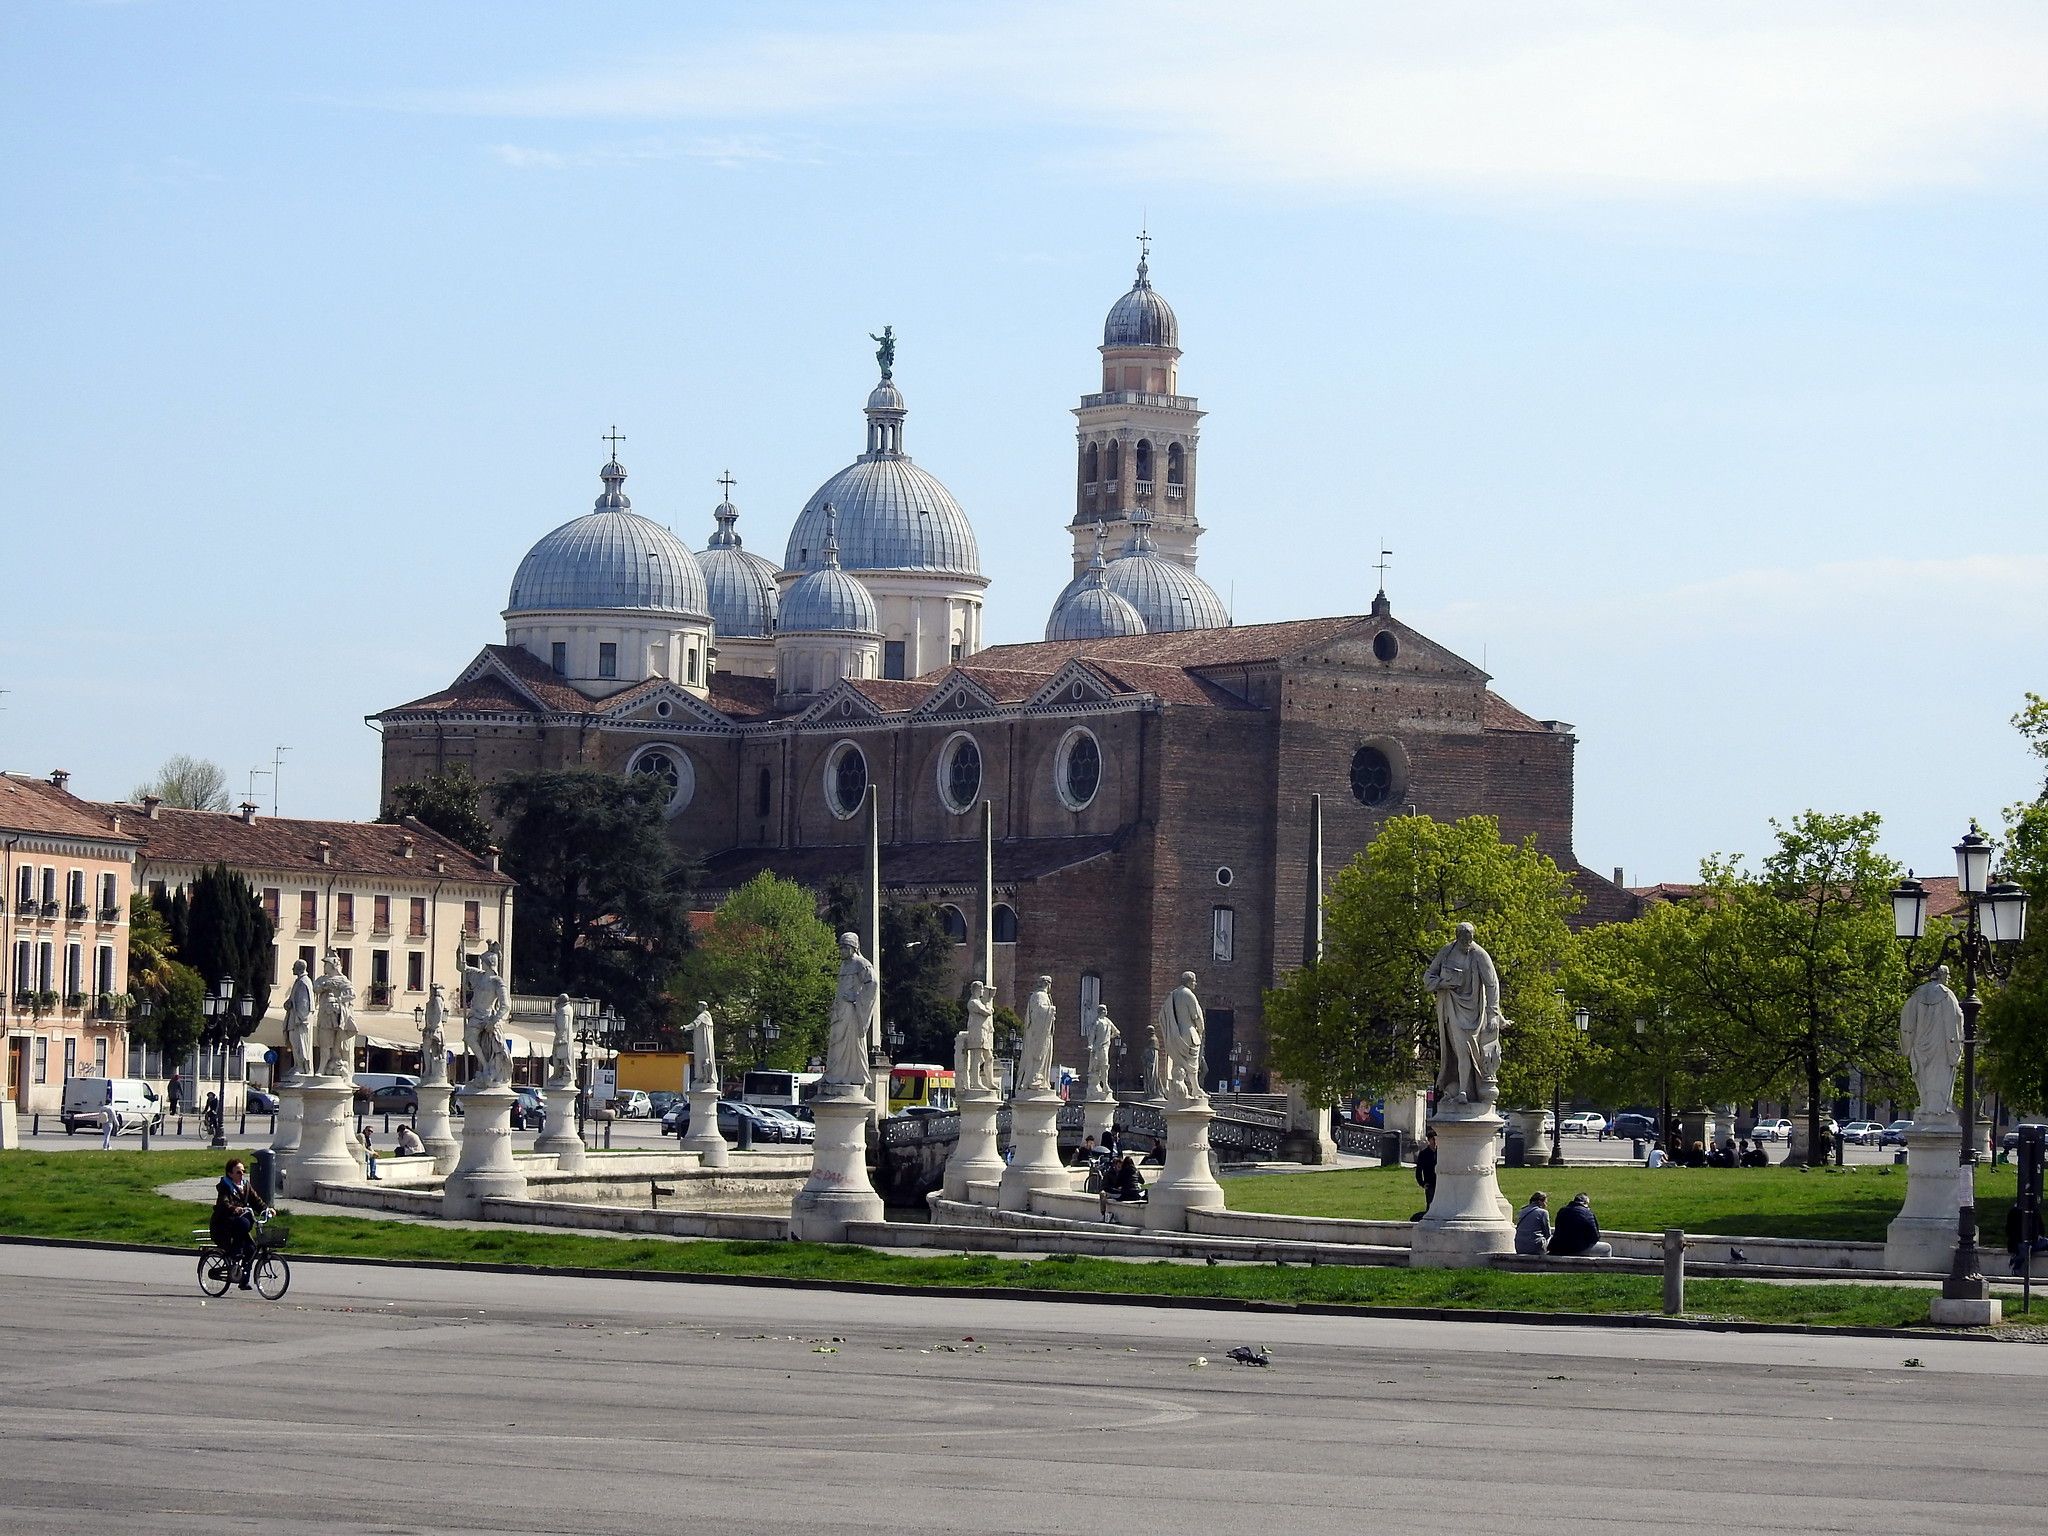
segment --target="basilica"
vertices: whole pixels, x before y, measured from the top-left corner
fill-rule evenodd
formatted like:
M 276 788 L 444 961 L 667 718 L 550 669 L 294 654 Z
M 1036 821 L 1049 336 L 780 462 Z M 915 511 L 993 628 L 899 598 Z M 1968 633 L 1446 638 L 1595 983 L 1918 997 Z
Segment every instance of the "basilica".
M 998 898 L 992 930 L 999 1001 L 1015 1007 L 1039 973 L 1053 976 L 1063 1062 L 1080 1060 L 1079 1024 L 1098 1001 L 1136 1027 L 1184 970 L 1195 970 L 1208 1012 L 1210 1078 L 1265 1079 L 1261 994 L 1301 954 L 1310 795 L 1322 794 L 1326 868 L 1339 868 L 1391 814 L 1496 815 L 1507 838 L 1532 836 L 1575 877 L 1591 920 L 1631 916 L 1635 899 L 1575 861 L 1572 842 L 1573 730 L 1523 713 L 1491 690 L 1485 672 L 1399 621 L 1381 590 L 1359 614 L 1238 627 L 1198 568 L 1199 408 L 1180 388 L 1179 323 L 1141 256 L 1134 281 L 1103 322 L 1099 388 L 1079 398 L 1071 543 L 1073 578 L 1049 603 L 1042 642 L 984 647 L 982 609 L 989 587 L 967 511 L 907 450 L 908 402 L 894 379 L 894 333 L 884 330 L 859 456 L 823 482 L 794 518 L 779 564 L 746 547 L 728 491 L 701 552 L 633 509 L 616 455 L 602 467 L 595 507 L 539 538 L 512 575 L 502 644 L 486 645 L 442 691 L 380 712 L 384 791 L 460 762 L 486 782 L 522 770 L 579 766 L 649 778 L 662 788 L 672 836 L 706 866 L 708 901 L 764 869 L 814 885 L 859 870 L 866 791 L 878 791 L 884 884 L 893 896 L 938 903 L 965 962 L 977 950 L 978 805 L 994 805 Z

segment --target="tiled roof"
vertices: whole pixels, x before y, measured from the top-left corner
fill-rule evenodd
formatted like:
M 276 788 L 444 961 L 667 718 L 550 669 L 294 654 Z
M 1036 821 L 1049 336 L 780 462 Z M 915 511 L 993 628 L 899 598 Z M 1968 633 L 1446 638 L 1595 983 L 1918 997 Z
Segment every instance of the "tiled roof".
M 240 870 L 316 871 L 422 879 L 436 879 L 435 858 L 445 859 L 446 877 L 477 884 L 509 885 L 513 882 L 478 856 L 412 817 L 399 824 L 259 817 L 247 822 L 235 813 L 160 808 L 152 821 L 139 805 L 100 802 L 94 806 L 102 830 L 112 815 L 121 815 L 123 831 L 141 840 L 144 859 L 177 864 L 224 864 Z M 403 850 L 408 834 L 415 844 L 414 858 L 406 859 Z M 330 844 L 331 862 L 321 863 L 319 843 Z
M 1055 671 L 1068 660 L 1085 657 L 1192 668 L 1251 663 L 1304 653 L 1370 620 L 1365 616 L 1340 616 L 1274 623 L 1073 641 L 1044 641 L 994 647 L 976 653 L 973 665 L 1044 673 Z
M 749 719 L 767 715 L 775 711 L 776 685 L 774 678 L 743 676 L 722 672 L 714 672 L 710 683 L 708 699 L 710 705 L 733 719 Z
M 834 876 L 859 876 L 866 854 L 859 843 L 838 846 L 782 850 L 753 848 L 732 850 L 706 860 L 702 889 L 730 889 L 764 870 L 815 888 Z M 980 842 L 962 841 L 892 846 L 882 848 L 881 875 L 885 887 L 975 886 L 980 878 Z M 1012 884 L 1032 880 L 1116 851 L 1124 833 L 1086 837 L 1032 839 L 995 845 L 995 875 L 997 883 Z
M 983 659 L 990 652 L 981 652 L 969 661 L 950 669 L 965 674 L 1000 703 L 1018 703 L 1036 693 L 1059 667 L 1055 665 L 1044 670 L 998 667 L 984 664 Z M 942 679 L 947 673 L 931 674 L 931 680 Z
M 1121 659 L 1108 659 L 1090 656 L 1083 664 L 1119 691 L 1154 695 L 1164 703 L 1240 709 L 1256 708 L 1222 687 L 1182 667 Z
M 495 675 L 486 674 L 397 707 L 392 712 L 471 713 L 498 713 L 531 714 L 534 709 L 533 702 Z
M 849 686 L 882 710 L 893 713 L 910 711 L 922 702 L 932 690 L 929 682 L 905 680 L 868 679 L 848 679 Z
M 124 821 L 124 830 L 116 833 L 102 807 L 83 800 L 41 778 L 7 773 L 0 775 L 0 832 L 94 839 L 114 844 L 131 845 L 136 841 Z
M 561 713 L 588 713 L 599 703 L 566 681 L 548 665 L 520 647 L 494 644 L 485 647 L 485 653 L 494 658 L 537 698 L 551 709 Z
M 1548 729 L 1543 723 L 1524 713 L 1495 693 L 1489 691 L 1484 694 L 1481 716 L 1482 728 L 1493 730 L 1547 733 Z

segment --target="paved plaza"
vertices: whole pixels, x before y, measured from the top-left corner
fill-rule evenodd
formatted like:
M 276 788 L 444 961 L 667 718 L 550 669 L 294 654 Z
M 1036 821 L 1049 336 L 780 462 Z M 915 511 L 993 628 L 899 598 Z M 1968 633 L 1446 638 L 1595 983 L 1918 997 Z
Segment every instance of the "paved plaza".
M 759 1287 L 482 1275 L 302 1262 L 283 1302 L 234 1295 L 202 1305 L 185 1257 L 0 1246 L 0 1308 L 9 1321 L 10 1388 L 0 1412 L 0 1530 L 166 1532 L 1030 1532 L 1445 1529 L 1451 1507 L 1482 1509 L 1481 1528 L 1536 1533 L 1623 1525 L 1664 1530 L 1993 1532 L 2038 1530 L 2040 1406 L 2048 1349 L 2037 1345 L 1330 1319 L 1074 1304 L 865 1296 Z M 1234 1366 L 1224 1352 L 1246 1341 L 1273 1349 L 1271 1369 Z

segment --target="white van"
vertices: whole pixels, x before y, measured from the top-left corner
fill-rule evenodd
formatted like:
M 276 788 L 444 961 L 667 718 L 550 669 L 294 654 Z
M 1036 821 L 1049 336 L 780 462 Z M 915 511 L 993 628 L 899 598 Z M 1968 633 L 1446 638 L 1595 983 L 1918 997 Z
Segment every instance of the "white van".
M 400 1085 L 417 1087 L 418 1079 L 417 1074 L 358 1072 L 352 1075 L 357 1088 L 373 1095 L 383 1089 Z
M 70 1078 L 63 1085 L 60 1117 L 67 1134 L 73 1134 L 82 1126 L 99 1130 L 110 1113 L 116 1118 L 116 1133 L 139 1129 L 147 1122 L 154 1131 L 162 1128 L 165 1113 L 154 1088 L 142 1079 Z

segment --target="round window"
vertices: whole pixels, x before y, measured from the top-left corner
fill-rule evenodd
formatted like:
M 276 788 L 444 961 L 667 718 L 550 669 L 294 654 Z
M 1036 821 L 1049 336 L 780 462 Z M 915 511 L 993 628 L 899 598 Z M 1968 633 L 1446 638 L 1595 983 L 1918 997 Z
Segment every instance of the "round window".
M 825 772 L 825 788 L 829 806 L 835 815 L 841 819 L 851 818 L 861 810 L 869 785 L 868 766 L 860 748 L 851 742 L 841 742 L 828 754 Z
M 975 738 L 960 732 L 950 739 L 939 755 L 938 782 L 942 799 L 949 810 L 956 814 L 963 814 L 972 808 L 980 792 L 982 780 L 982 759 Z
M 648 746 L 640 749 L 629 759 L 626 770 L 629 777 L 653 782 L 662 793 L 664 813 L 672 817 L 688 806 L 694 794 L 694 768 L 687 754 L 667 746 Z
M 1063 802 L 1070 810 L 1079 811 L 1091 804 L 1100 787 L 1102 766 L 1099 742 L 1086 728 L 1077 727 L 1068 733 L 1059 750 L 1055 771 L 1056 788 Z
M 1235 873 L 1227 866 L 1220 866 L 1216 869 L 1215 876 L 1216 884 L 1220 887 L 1229 887 L 1233 882 Z
M 657 702 L 655 709 L 657 716 L 661 718 L 668 718 L 672 713 L 672 704 L 667 700 L 662 700 Z
M 1373 654 L 1383 663 L 1389 663 L 1397 657 L 1400 648 L 1398 636 L 1390 630 L 1382 630 L 1374 636 L 1372 643 Z
M 1394 782 L 1393 764 L 1387 754 L 1379 748 L 1368 745 L 1356 749 L 1351 766 L 1351 787 L 1355 798 L 1366 807 L 1379 807 L 1389 802 L 1393 796 Z

